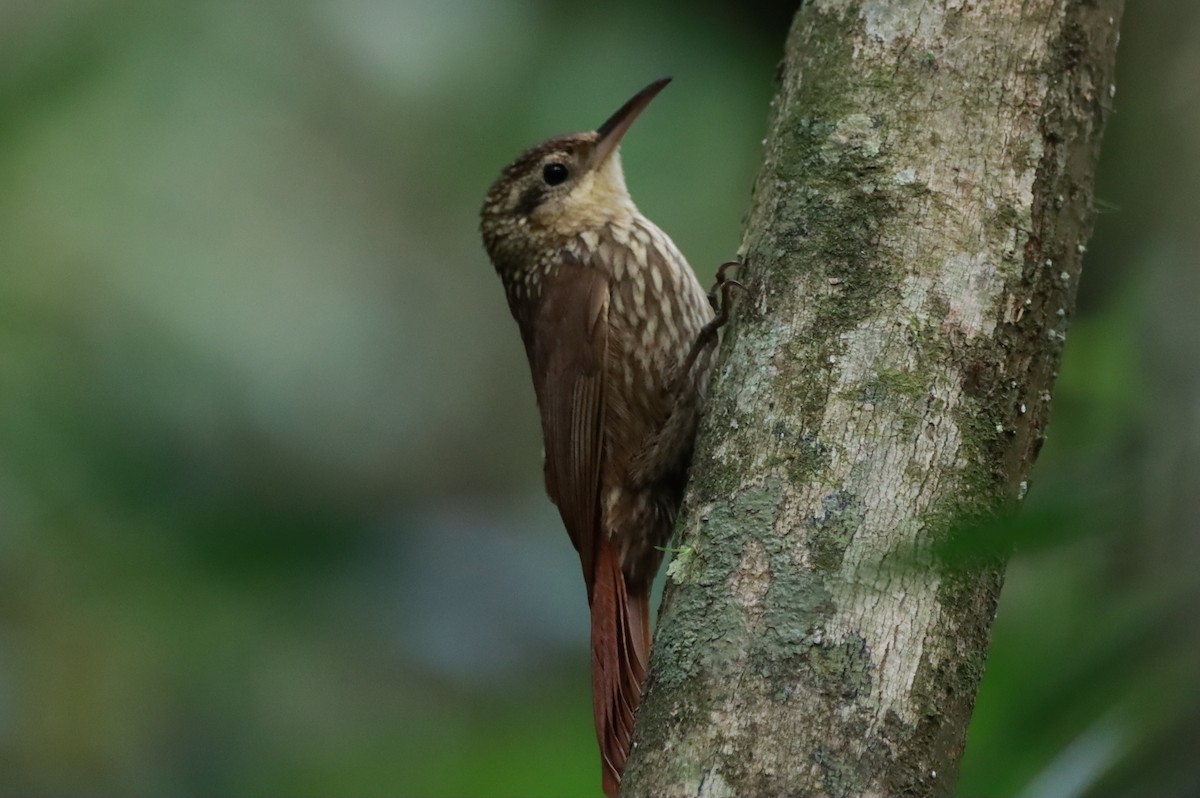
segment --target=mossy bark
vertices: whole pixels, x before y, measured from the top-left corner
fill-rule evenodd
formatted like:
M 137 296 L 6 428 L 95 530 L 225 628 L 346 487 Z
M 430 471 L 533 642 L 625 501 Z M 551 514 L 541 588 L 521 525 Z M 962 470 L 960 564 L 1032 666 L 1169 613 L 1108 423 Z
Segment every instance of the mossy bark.
M 1092 220 L 1093 171 L 1110 98 L 1121 0 L 936 0 L 811 0 L 795 16 L 741 252 L 747 290 L 727 331 L 687 495 L 623 794 L 628 796 L 949 795 L 982 671 L 1003 568 L 1003 552 L 962 560 L 944 553 L 975 548 L 939 545 L 1020 499 L 1040 442 Z

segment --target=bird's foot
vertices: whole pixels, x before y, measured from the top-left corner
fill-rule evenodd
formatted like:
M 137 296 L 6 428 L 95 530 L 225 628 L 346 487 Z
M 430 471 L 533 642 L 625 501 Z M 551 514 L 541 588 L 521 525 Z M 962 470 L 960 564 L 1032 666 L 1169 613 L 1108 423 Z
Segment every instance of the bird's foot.
M 723 263 L 717 270 L 714 284 L 707 294 L 708 301 L 717 314 L 716 323 L 716 329 L 727 323 L 730 304 L 730 289 L 736 287 L 744 291 L 747 290 L 743 284 L 736 280 L 726 277 L 726 272 L 731 269 L 740 269 L 745 265 L 739 261 L 734 260 Z
M 680 373 L 681 380 L 690 372 L 700 353 L 716 342 L 718 330 L 728 322 L 730 309 L 732 303 L 731 290 L 736 287 L 744 291 L 748 289 L 740 282 L 725 275 L 729 269 L 740 269 L 744 264 L 737 260 L 725 262 L 717 269 L 715 281 L 707 296 L 716 316 L 701 328 Z

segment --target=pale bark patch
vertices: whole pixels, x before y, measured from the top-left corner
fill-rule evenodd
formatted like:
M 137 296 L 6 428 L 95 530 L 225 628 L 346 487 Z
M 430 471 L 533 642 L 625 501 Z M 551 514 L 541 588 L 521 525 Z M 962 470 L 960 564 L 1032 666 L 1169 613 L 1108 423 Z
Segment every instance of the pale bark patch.
M 753 625 L 761 619 L 763 611 L 763 600 L 771 582 L 770 564 L 762 544 L 756 540 L 752 539 L 747 542 L 745 551 L 740 566 L 733 576 L 731 587 L 734 595 L 747 614 L 748 622 Z

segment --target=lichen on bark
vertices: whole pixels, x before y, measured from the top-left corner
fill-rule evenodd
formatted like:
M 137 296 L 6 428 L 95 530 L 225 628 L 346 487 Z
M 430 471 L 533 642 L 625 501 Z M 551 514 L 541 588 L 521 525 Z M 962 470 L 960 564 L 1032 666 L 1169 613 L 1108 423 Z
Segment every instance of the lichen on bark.
M 939 556 L 938 541 L 970 533 L 971 522 L 1001 510 L 1018 497 L 1038 448 L 1091 221 L 1092 175 L 1111 84 L 1120 0 L 970 3 L 814 0 L 799 10 L 790 34 L 766 146 L 740 253 L 747 292 L 726 335 L 677 536 L 687 561 L 673 570 L 659 622 L 650 676 L 624 786 L 625 795 L 930 795 L 950 792 L 983 663 L 1003 566 L 996 555 L 961 563 Z

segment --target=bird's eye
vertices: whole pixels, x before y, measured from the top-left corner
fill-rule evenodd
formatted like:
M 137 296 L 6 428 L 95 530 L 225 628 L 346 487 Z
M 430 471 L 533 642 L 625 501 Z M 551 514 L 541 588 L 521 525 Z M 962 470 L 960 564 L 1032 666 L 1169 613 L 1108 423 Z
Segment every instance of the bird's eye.
M 566 181 L 569 175 L 569 171 L 565 165 L 557 162 L 547 163 L 543 168 L 543 179 L 546 184 L 552 186 L 558 185 Z

